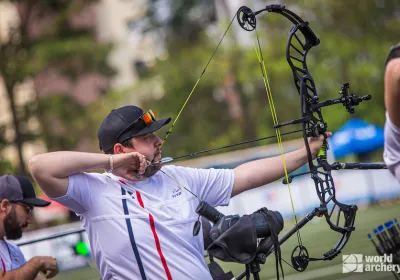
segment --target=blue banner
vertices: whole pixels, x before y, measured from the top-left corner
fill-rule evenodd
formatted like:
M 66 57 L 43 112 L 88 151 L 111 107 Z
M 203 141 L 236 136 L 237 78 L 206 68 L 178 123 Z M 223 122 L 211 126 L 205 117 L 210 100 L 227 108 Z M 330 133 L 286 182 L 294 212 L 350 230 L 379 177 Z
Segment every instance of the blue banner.
M 383 128 L 355 118 L 348 121 L 345 125 L 335 132 L 333 134 L 329 141 L 330 148 L 332 149 L 335 158 L 341 158 L 348 155 L 355 154 L 364 154 L 375 150 L 383 147 L 384 143 L 384 132 Z

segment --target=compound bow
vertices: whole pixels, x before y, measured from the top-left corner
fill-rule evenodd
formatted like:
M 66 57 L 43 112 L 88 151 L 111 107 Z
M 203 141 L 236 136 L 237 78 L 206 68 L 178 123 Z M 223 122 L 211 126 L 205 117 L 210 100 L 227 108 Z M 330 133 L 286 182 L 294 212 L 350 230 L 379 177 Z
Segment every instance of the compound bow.
M 380 169 L 386 167 L 381 164 L 349 164 L 339 163 L 329 164 L 327 160 L 327 153 L 328 145 L 325 139 L 321 150 L 316 159 L 318 164 L 314 164 L 312 155 L 308 141 L 308 137 L 317 137 L 327 132 L 327 124 L 323 118 L 321 108 L 327 106 L 338 104 L 342 104 L 351 115 L 355 112 L 354 106 L 357 106 L 360 102 L 371 99 L 370 95 L 360 97 L 349 93 L 349 83 L 345 83 L 340 90 L 338 98 L 320 102 L 317 90 L 313 79 L 307 67 L 306 58 L 308 53 L 311 48 L 318 45 L 320 41 L 305 21 L 282 5 L 269 5 L 264 9 L 255 12 L 244 6 L 237 11 L 237 19 L 241 27 L 248 31 L 256 30 L 256 15 L 266 11 L 281 14 L 294 24 L 290 31 L 286 47 L 286 58 L 292 71 L 295 84 L 301 100 L 301 118 L 279 124 L 276 119 L 274 127 L 277 131 L 281 127 L 293 124 L 302 124 L 303 136 L 308 158 L 309 171 L 289 177 L 287 173 L 283 183 L 289 184 L 295 176 L 310 174 L 315 184 L 316 191 L 321 204 L 303 219 L 291 230 L 279 240 L 280 245 L 316 216 L 324 217 L 332 230 L 339 233 L 340 237 L 335 246 L 320 257 L 314 258 L 310 257 L 307 250 L 301 243 L 301 238 L 298 246 L 293 250 L 291 259 L 294 270 L 303 271 L 307 268 L 309 261 L 324 260 L 331 260 L 339 254 L 346 244 L 351 234 L 355 229 L 354 224 L 357 210 L 357 206 L 340 203 L 336 198 L 334 182 L 331 171 L 337 169 Z M 332 215 L 337 207 L 338 211 L 334 222 Z M 342 213 L 344 221 L 340 221 Z M 264 76 L 265 67 L 262 67 Z
M 357 206 L 340 203 L 336 198 L 334 180 L 330 171 L 341 169 L 383 169 L 387 167 L 383 164 L 351 163 L 342 163 L 336 162 L 330 165 L 327 160 L 327 153 L 328 145 L 325 139 L 321 150 L 317 156 L 315 165 L 308 141 L 308 137 L 318 137 L 327 132 L 327 124 L 323 118 L 321 108 L 341 103 L 351 115 L 355 112 L 354 107 L 363 101 L 371 99 L 370 95 L 360 97 L 349 93 L 349 83 L 343 84 L 337 98 L 321 102 L 313 79 L 307 67 L 306 58 L 308 53 L 311 48 L 318 45 L 320 41 L 305 21 L 282 5 L 270 5 L 254 13 L 250 8 L 243 6 L 236 12 L 236 17 L 240 26 L 247 31 L 256 30 L 256 15 L 266 12 L 281 14 L 294 24 L 290 31 L 286 47 L 286 57 L 293 74 L 294 80 L 301 102 L 301 118 L 283 123 L 278 123 L 275 112 L 273 112 L 278 141 L 281 142 L 279 128 L 290 124 L 302 124 L 303 137 L 308 157 L 309 172 L 288 176 L 287 171 L 283 183 L 288 184 L 292 181 L 293 177 L 310 174 L 315 184 L 317 195 L 320 201 L 320 205 L 298 222 L 294 212 L 296 225 L 279 240 L 279 244 L 285 243 L 294 233 L 298 233 L 299 245 L 294 248 L 291 258 L 293 268 L 299 271 L 305 271 L 310 261 L 325 260 L 331 260 L 339 254 L 349 240 L 350 236 L 355 229 L 354 225 L 356 216 Z M 319 257 L 310 257 L 306 248 L 301 244 L 300 229 L 316 216 L 324 217 L 332 230 L 339 233 L 340 237 L 334 247 Z M 263 61 L 260 44 L 258 40 L 259 50 L 256 49 L 268 94 L 265 68 Z M 165 163 L 179 158 L 196 155 L 200 153 L 217 150 L 213 149 L 174 158 L 165 158 Z M 216 49 L 189 95 L 189 99 L 215 53 Z M 182 111 L 183 106 L 170 130 L 168 131 L 163 143 L 167 138 Z M 273 247 L 266 252 L 265 257 L 273 253 Z M 225 33 L 229 30 L 234 18 Z M 242 275 L 235 279 L 241 279 Z

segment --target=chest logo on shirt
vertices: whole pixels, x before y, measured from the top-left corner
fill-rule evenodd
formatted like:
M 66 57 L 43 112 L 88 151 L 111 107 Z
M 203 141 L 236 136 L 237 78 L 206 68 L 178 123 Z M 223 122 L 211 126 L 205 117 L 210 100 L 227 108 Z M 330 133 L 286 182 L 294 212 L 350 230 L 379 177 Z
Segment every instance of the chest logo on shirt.
M 182 190 L 180 186 L 176 186 L 178 187 L 172 191 L 172 198 L 175 198 L 181 195 L 182 194 Z

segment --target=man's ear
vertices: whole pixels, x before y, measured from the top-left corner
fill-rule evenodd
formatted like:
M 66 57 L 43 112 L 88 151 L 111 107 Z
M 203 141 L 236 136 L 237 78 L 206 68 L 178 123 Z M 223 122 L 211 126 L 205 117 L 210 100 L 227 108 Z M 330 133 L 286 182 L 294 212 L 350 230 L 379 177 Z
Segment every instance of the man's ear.
M 132 152 L 132 149 L 136 150 L 134 148 L 133 142 L 134 140 L 132 137 L 131 140 L 130 147 L 127 147 L 123 145 L 120 143 L 116 143 L 114 146 L 114 154 L 119 154 L 128 152 Z
M 3 199 L 0 204 L 0 212 L 2 212 L 7 213 L 9 208 L 11 207 L 11 204 L 8 199 Z
M 119 143 L 117 143 L 116 145 L 115 143 L 114 150 L 114 154 L 119 154 L 128 152 L 125 150 L 129 149 L 133 149 L 131 148 L 126 147 Z M 128 151 L 131 152 L 131 151 L 132 150 Z
M 114 154 L 119 154 L 124 153 L 124 146 L 122 144 L 118 143 L 114 145 Z

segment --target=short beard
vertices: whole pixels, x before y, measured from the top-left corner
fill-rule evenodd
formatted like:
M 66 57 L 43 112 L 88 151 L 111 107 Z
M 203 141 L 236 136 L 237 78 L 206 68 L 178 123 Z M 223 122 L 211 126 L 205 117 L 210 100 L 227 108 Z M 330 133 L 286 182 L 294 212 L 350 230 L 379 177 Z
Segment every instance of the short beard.
M 5 216 L 3 223 L 6 238 L 10 240 L 16 240 L 21 238 L 22 236 L 22 232 L 21 225 L 19 225 L 18 220 L 16 214 L 15 208 L 12 208 L 11 212 Z
M 162 165 L 162 163 L 156 163 L 158 164 L 150 165 L 148 166 L 145 171 L 143 175 L 144 176 L 148 178 L 154 175 L 161 169 Z

